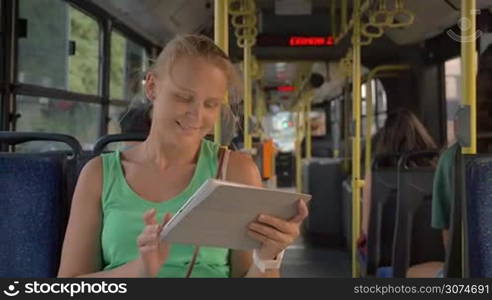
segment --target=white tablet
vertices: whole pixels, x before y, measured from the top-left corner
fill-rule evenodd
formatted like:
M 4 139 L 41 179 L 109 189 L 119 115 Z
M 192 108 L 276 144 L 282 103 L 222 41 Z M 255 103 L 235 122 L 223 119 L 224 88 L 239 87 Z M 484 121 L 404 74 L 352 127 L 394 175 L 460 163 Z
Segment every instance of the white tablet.
M 162 231 L 160 237 L 168 242 L 235 249 L 240 250 L 250 250 L 261 247 L 260 243 L 247 236 L 248 225 L 257 218 L 259 214 L 267 214 L 288 220 L 297 214 L 297 203 L 300 198 L 306 202 L 312 199 L 309 195 L 278 190 L 255 187 L 213 179 L 209 179 L 197 190 L 172 218 Z

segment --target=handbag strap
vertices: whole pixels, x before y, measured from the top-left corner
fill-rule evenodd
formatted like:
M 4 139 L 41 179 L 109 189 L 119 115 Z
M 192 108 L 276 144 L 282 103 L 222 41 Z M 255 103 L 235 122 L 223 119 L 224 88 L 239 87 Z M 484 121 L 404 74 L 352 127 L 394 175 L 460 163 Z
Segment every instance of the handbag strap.
M 227 175 L 227 167 L 230 154 L 230 150 L 225 146 L 220 146 L 218 156 L 219 158 L 217 172 L 216 177 L 214 178 L 218 179 L 225 180 Z M 194 252 L 188 268 L 188 270 L 185 277 L 190 278 L 192 273 L 199 253 L 200 247 L 201 246 L 195 246 Z

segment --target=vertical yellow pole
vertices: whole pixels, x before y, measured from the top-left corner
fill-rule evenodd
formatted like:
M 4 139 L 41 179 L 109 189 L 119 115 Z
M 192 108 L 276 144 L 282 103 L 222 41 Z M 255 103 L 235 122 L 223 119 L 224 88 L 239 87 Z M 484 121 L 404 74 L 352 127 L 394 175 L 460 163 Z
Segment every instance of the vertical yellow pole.
M 341 9 L 341 34 L 343 34 L 346 32 L 348 23 L 348 0 L 342 0 Z
M 350 132 L 349 128 L 351 123 L 350 110 L 350 105 L 348 97 L 344 97 L 344 134 L 343 132 L 344 138 L 344 171 L 348 173 L 349 172 L 350 162 L 349 157 L 348 159 L 349 148 L 351 148 Z
M 305 116 L 306 130 L 306 135 L 305 140 L 306 138 L 305 149 L 306 157 L 308 160 L 312 158 L 312 139 L 311 120 L 310 116 L 311 110 L 311 98 L 306 102 Z M 310 91 L 308 97 L 311 97 L 312 97 Z
M 227 54 L 228 52 L 228 4 L 228 0 L 215 0 L 214 5 L 214 39 L 216 44 Z M 219 144 L 221 144 L 221 117 L 220 115 L 215 125 L 214 134 L 214 141 Z M 226 94 L 224 101 L 225 104 L 228 104 L 228 95 Z
M 296 169 L 296 191 L 298 192 L 302 192 L 302 157 L 301 153 L 302 137 L 302 133 L 304 129 L 303 123 L 303 119 L 302 117 L 304 108 L 302 105 L 297 112 L 296 137 L 295 153 Z
M 476 152 L 477 137 L 476 120 L 476 76 L 477 72 L 476 65 L 476 39 L 478 38 L 476 34 L 476 0 L 461 0 L 461 8 L 462 20 L 466 20 L 467 24 L 462 26 L 461 54 L 462 76 L 462 101 L 463 105 L 468 106 L 470 110 L 470 147 L 462 147 L 462 153 L 467 154 L 475 154 Z
M 353 103 L 353 113 L 355 130 L 353 140 L 352 163 L 352 189 L 353 193 L 352 246 L 352 273 L 353 277 L 358 277 L 359 273 L 356 242 L 359 236 L 360 224 L 360 189 L 362 186 L 362 182 L 360 178 L 360 133 L 361 128 L 360 119 L 361 90 L 361 49 L 360 40 L 361 36 L 360 11 L 360 0 L 354 0 L 354 4 L 353 23 L 354 25 L 352 41 L 353 45 L 353 79 L 352 83 Z
M 247 151 L 252 149 L 252 140 L 250 132 L 249 123 L 250 117 L 252 114 L 252 87 L 250 73 L 251 75 L 251 46 L 246 44 L 243 50 L 244 56 L 244 69 L 243 67 L 244 75 L 244 127 L 244 147 Z
M 372 129 L 374 121 L 373 120 L 374 116 L 373 111 L 373 98 L 372 79 L 368 77 L 368 81 L 366 83 L 366 120 L 365 153 L 365 172 L 369 172 L 371 167 L 372 137 Z
M 461 14 L 462 20 L 466 20 L 468 24 L 462 26 L 461 41 L 461 55 L 462 77 L 462 101 L 463 105 L 468 106 L 470 113 L 470 147 L 462 147 L 462 154 L 476 154 L 477 135 L 476 120 L 476 77 L 477 73 L 476 64 L 477 60 L 476 55 L 476 7 L 476 0 L 461 0 Z M 462 238 L 461 242 L 462 250 L 462 273 L 463 277 L 469 274 L 465 274 L 465 233 L 466 235 L 463 219 L 461 221 L 461 228 Z

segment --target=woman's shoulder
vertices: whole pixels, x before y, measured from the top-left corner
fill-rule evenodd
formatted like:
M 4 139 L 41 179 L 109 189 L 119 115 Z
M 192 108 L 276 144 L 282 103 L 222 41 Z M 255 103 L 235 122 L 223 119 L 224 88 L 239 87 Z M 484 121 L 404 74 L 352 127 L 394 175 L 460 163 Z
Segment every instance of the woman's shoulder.
M 252 185 L 261 186 L 261 177 L 257 166 L 250 154 L 238 151 L 231 151 L 230 154 L 228 168 L 228 178 L 230 181 Z
M 99 185 L 102 180 L 103 166 L 103 158 L 101 155 L 93 158 L 86 163 L 82 169 L 79 176 L 79 181 L 82 181 L 89 186 L 93 186 L 94 187 Z

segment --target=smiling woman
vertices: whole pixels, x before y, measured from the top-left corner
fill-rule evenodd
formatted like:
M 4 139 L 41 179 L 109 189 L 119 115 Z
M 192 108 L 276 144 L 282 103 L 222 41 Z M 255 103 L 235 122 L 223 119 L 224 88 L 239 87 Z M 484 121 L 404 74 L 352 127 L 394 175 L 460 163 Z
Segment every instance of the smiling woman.
M 170 218 L 207 179 L 215 177 L 219 168 L 219 145 L 203 139 L 213 128 L 220 114 L 223 100 L 227 91 L 233 96 L 238 89 L 237 76 L 227 55 L 208 38 L 195 35 L 184 35 L 176 38 L 168 43 L 146 77 L 145 92 L 153 107 L 150 133 L 144 142 L 124 151 L 105 154 L 92 160 L 84 167 L 76 187 L 59 270 L 59 276 L 122 277 L 184 277 L 190 264 L 196 263 L 192 276 L 197 277 L 278 277 L 278 261 L 284 249 L 298 237 L 300 224 L 307 215 L 307 208 L 304 202 L 299 203 L 298 214 L 289 220 L 266 216 L 251 223 L 248 234 L 263 244 L 257 251 L 254 265 L 251 252 L 208 247 L 200 249 L 199 255 L 195 257 L 193 246 L 176 244 L 171 246 L 158 239 L 159 232 Z M 223 166 L 222 179 L 254 186 L 262 186 L 261 177 L 255 164 L 249 155 L 236 152 L 227 152 L 228 163 Z M 276 260 L 275 268 L 263 270 L 257 266 Z

